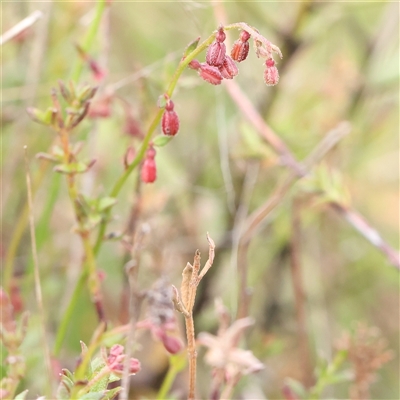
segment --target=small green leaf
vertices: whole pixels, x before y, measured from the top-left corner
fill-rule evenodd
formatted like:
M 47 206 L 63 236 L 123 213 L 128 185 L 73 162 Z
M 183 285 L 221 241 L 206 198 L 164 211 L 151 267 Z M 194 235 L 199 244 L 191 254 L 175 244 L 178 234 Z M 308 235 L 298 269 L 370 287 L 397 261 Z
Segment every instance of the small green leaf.
M 117 199 L 113 197 L 102 197 L 104 198 L 100 198 L 98 202 L 98 208 L 97 206 L 98 211 L 104 211 L 117 203 Z
M 104 400 L 111 400 L 115 398 L 117 394 L 121 392 L 122 391 L 122 387 L 116 387 L 116 388 L 109 390 L 106 391 L 105 395 Z
M 198 37 L 198 38 L 188 44 L 188 45 L 184 51 L 183 57 L 186 57 L 196 49 L 200 40 L 200 37 Z
M 47 153 L 41 152 L 40 152 L 36 154 L 36 158 L 38 159 L 42 159 L 53 162 L 59 162 L 60 160 L 59 158 Z
M 307 393 L 306 390 L 302 384 L 302 383 L 290 378 L 287 378 L 286 377 L 285 382 L 294 393 L 303 399 L 307 397 Z
M 78 163 L 60 164 L 58 165 L 53 168 L 54 171 L 66 174 L 72 174 L 83 173 L 87 171 L 90 167 L 91 165 L 87 163 L 83 162 L 76 162 Z
M 31 119 L 35 121 L 44 125 L 49 126 L 53 124 L 55 120 L 55 117 L 57 113 L 57 110 L 51 107 L 50 107 L 44 112 L 38 109 L 33 107 L 29 107 L 28 109 L 27 107 L 27 112 Z
M 87 393 L 84 395 L 79 397 L 79 400 L 101 400 L 105 398 L 105 394 L 104 391 L 100 391 L 102 392 L 91 392 Z
M 156 137 L 155 137 L 153 141 L 154 146 L 158 147 L 162 147 L 169 143 L 173 137 L 171 136 L 160 135 Z
M 18 394 L 14 399 L 15 400 L 25 400 L 26 396 L 28 392 L 28 390 L 24 390 L 24 391 Z

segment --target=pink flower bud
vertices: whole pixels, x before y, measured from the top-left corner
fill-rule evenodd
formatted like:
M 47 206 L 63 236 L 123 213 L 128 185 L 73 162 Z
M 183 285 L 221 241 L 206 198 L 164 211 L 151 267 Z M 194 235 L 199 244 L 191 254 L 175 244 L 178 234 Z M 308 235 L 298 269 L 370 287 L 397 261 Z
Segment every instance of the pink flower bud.
M 130 111 L 127 111 L 126 116 L 124 128 L 124 132 L 133 137 L 143 138 L 144 135 L 139 122 L 138 121 Z
M 174 110 L 174 104 L 172 100 L 168 100 L 165 107 L 165 110 L 162 117 L 162 130 L 164 134 L 168 136 L 172 136 L 176 135 L 179 129 L 179 119 L 177 114 Z
M 173 336 L 169 336 L 165 335 L 162 339 L 163 344 L 165 348 L 169 353 L 174 354 L 175 354 L 181 351 L 184 347 L 182 341 L 178 338 Z
M 264 80 L 267 85 L 268 86 L 272 86 L 276 85 L 279 81 L 279 73 L 277 68 L 275 65 L 275 61 L 272 59 L 267 59 L 265 63 L 266 68 L 264 72 Z
M 219 70 L 224 79 L 231 79 L 235 76 L 238 75 L 238 69 L 235 63 L 230 56 L 226 56 L 226 57 L 223 63 L 219 68 Z
M 140 361 L 134 358 L 131 358 L 130 360 L 129 369 L 129 373 L 132 374 L 130 375 L 135 374 L 140 371 L 141 367 L 141 365 Z
M 93 59 L 89 59 L 89 67 L 93 74 L 95 80 L 97 81 L 101 81 L 106 77 L 107 73 L 103 68 L 101 68 L 97 61 L 96 61 Z
M 200 76 L 206 81 L 214 85 L 219 85 L 222 81 L 223 77 L 221 73 L 217 67 L 211 66 L 206 63 L 202 63 L 198 71 Z
M 239 40 L 235 41 L 233 45 L 233 47 L 231 51 L 231 55 L 232 59 L 238 62 L 244 61 L 247 58 L 249 50 L 249 44 L 247 41 L 243 42 L 243 41 L 239 39 Z
M 240 34 L 240 39 L 242 42 L 246 42 L 250 39 L 251 35 L 247 31 L 243 30 L 242 30 Z
M 191 61 L 188 65 L 191 69 L 193 69 L 198 70 L 201 66 L 200 62 L 197 60 L 195 59 Z
M 220 28 L 217 34 L 214 42 L 208 47 L 206 55 L 206 61 L 209 65 L 214 66 L 221 66 L 225 58 L 226 48 L 225 44 L 222 42 L 225 40 L 226 36 L 222 28 Z
M 153 183 L 156 179 L 157 173 L 156 168 L 156 164 L 154 160 L 156 152 L 154 148 L 152 147 L 151 146 L 147 152 L 146 158 L 142 166 L 141 171 L 141 180 L 145 183 Z

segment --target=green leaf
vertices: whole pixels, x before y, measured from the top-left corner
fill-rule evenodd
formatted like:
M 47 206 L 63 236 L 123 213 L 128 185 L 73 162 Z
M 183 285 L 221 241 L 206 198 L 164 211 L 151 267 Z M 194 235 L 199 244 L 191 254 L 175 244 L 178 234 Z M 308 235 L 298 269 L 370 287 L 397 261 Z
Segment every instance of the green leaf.
M 102 197 L 104 198 L 100 198 L 98 202 L 98 208 L 97 206 L 98 211 L 104 211 L 109 208 L 113 206 L 117 203 L 117 199 L 113 197 Z
M 104 399 L 107 400 L 112 400 L 116 395 L 122 391 L 122 387 L 116 387 L 116 388 L 106 391 Z
M 90 392 L 95 392 L 104 391 L 107 387 L 109 380 L 110 375 L 109 373 L 105 375 L 104 374 L 103 378 L 98 381 L 90 388 Z M 105 364 L 102 358 L 101 357 L 97 357 L 93 360 L 92 365 L 93 371 L 92 375 L 89 379 L 93 379 L 97 374 L 101 372 L 105 366 Z
M 60 160 L 60 158 L 59 157 L 55 157 L 54 155 L 42 152 L 40 152 L 36 154 L 36 158 L 39 159 L 44 159 L 48 161 L 55 162 L 59 162 Z
M 101 400 L 105 398 L 105 394 L 103 390 L 102 392 L 91 392 L 87 393 L 79 398 L 79 400 Z
M 156 137 L 155 137 L 153 141 L 154 146 L 158 147 L 162 147 L 169 143 L 172 139 L 174 137 L 170 136 L 160 135 Z
M 72 373 L 68 370 L 63 368 L 61 376 L 61 380 L 58 386 L 56 396 L 58 400 L 68 400 L 70 399 L 71 391 L 74 386 L 74 377 Z
M 25 400 L 26 396 L 28 392 L 28 390 L 24 390 L 24 391 L 18 394 L 14 399 L 15 400 Z
M 198 37 L 198 38 L 188 44 L 188 45 L 184 51 L 184 52 L 183 56 L 186 57 L 196 49 L 200 40 L 200 37 Z
M 38 109 L 33 107 L 30 107 L 26 109 L 29 116 L 30 116 L 33 121 L 40 123 L 44 125 L 48 126 L 52 125 L 55 121 L 56 113 L 57 115 L 57 110 L 54 108 L 50 107 L 45 111 L 44 112 Z
M 303 399 L 307 397 L 307 393 L 302 383 L 290 378 L 286 378 L 285 381 L 285 382 L 294 393 Z
M 89 168 L 88 164 L 83 162 L 76 162 L 78 163 L 60 164 L 58 165 L 53 168 L 54 171 L 66 174 L 74 174 L 86 172 Z
M 352 370 L 344 370 L 331 375 L 329 375 L 324 379 L 325 385 L 332 385 L 338 383 L 351 381 L 354 377 L 354 374 Z

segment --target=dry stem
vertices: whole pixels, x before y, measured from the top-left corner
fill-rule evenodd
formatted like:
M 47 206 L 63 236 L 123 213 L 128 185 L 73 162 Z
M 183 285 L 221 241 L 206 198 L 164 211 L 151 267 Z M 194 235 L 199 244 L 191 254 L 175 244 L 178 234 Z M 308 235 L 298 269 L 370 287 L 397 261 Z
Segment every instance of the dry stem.
M 196 375 L 196 361 L 197 355 L 195 339 L 195 332 L 193 316 L 193 310 L 197 288 L 201 280 L 212 266 L 215 253 L 215 246 L 214 242 L 207 233 L 207 238 L 209 245 L 209 254 L 207 262 L 200 272 L 200 254 L 199 250 L 196 250 L 194 258 L 193 266 L 188 262 L 182 273 L 181 296 L 175 286 L 173 286 L 173 300 L 175 309 L 183 314 L 185 318 L 187 341 L 187 347 L 189 362 L 189 387 L 188 400 L 193 400 L 195 397 Z

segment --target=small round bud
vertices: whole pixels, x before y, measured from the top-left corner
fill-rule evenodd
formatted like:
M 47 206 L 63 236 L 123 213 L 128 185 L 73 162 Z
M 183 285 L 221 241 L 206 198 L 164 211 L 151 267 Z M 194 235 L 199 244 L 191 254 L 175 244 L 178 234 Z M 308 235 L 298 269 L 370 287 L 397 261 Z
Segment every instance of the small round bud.
M 216 41 L 221 43 L 226 40 L 226 35 L 222 27 L 220 27 L 216 35 Z
M 201 66 L 200 62 L 197 60 L 195 59 L 191 61 L 188 65 L 191 69 L 193 69 L 198 70 Z
M 240 40 L 243 42 L 247 42 L 250 38 L 251 36 L 247 31 L 243 30 L 242 30 L 240 34 Z

